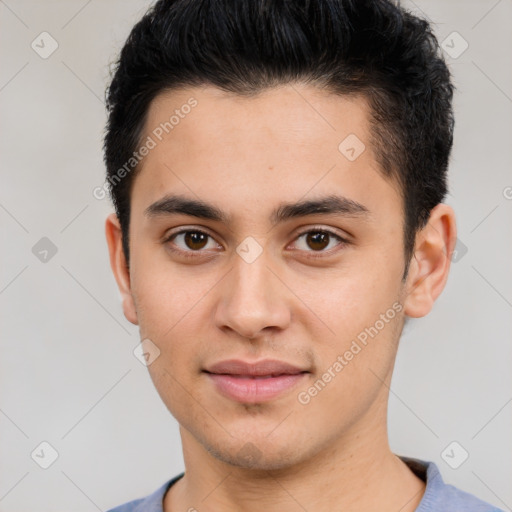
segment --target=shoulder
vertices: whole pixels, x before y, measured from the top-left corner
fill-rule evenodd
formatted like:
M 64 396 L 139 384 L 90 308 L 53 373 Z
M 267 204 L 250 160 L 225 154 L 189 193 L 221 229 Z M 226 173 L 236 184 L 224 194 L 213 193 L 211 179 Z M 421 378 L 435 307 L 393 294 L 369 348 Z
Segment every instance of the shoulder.
M 400 456 L 400 457 L 419 477 L 423 476 L 426 481 L 426 487 L 424 495 L 416 511 L 417 512 L 450 512 L 454 511 L 475 512 L 502 512 L 504 511 L 478 498 L 472 494 L 445 483 L 437 466 L 434 462 Z
M 184 475 L 184 473 L 182 473 L 177 476 L 167 481 L 163 484 L 150 495 L 130 501 L 111 509 L 107 510 L 107 512 L 163 512 L 163 499 L 166 492 L 176 481 Z

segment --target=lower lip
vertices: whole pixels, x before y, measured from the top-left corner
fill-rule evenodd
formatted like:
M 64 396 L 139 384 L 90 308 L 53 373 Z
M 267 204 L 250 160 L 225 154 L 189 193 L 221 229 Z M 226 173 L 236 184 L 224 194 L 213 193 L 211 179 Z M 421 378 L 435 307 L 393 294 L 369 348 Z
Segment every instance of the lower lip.
M 296 386 L 308 373 L 303 373 L 291 375 L 284 375 L 273 377 L 256 379 L 252 378 L 222 374 L 216 374 L 206 373 L 213 381 L 218 391 L 225 396 L 239 402 L 246 403 L 254 403 L 268 401 L 273 399 Z

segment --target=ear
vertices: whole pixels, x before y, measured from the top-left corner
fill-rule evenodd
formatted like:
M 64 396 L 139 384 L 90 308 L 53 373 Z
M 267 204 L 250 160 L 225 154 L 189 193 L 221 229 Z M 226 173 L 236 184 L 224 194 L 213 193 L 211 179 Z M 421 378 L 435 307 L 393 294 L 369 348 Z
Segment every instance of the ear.
M 106 220 L 105 226 L 106 236 L 110 257 L 110 264 L 122 297 L 124 316 L 133 324 L 138 325 L 137 315 L 135 305 L 131 291 L 130 275 L 122 245 L 122 233 L 119 221 L 115 214 L 110 214 Z
M 404 302 L 404 313 L 411 317 L 422 317 L 428 314 L 431 310 L 435 301 L 444 288 L 448 277 L 452 255 L 456 241 L 456 224 L 454 211 L 450 206 L 441 203 L 432 209 L 427 225 L 416 235 L 415 248 L 410 264 L 406 285 L 406 296 Z

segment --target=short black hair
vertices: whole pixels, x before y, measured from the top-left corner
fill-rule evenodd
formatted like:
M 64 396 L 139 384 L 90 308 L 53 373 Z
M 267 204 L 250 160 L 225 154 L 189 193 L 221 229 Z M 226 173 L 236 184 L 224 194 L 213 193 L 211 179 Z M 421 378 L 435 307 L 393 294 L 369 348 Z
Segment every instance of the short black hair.
M 426 225 L 432 208 L 443 200 L 447 192 L 446 174 L 453 138 L 452 84 L 450 74 L 429 23 L 388 0 L 158 0 L 131 30 L 114 66 L 113 77 L 106 91 L 108 118 L 104 142 L 104 155 L 110 192 L 122 230 L 124 254 L 129 262 L 130 189 L 140 164 L 126 172 L 126 164 L 140 145 L 150 103 L 159 93 L 184 87 L 210 85 L 235 94 L 250 96 L 276 86 L 297 83 L 311 84 L 332 93 L 344 95 L 363 94 L 371 107 L 371 142 L 384 175 L 397 181 L 403 198 L 404 230 L 405 278 L 413 251 L 416 232 Z

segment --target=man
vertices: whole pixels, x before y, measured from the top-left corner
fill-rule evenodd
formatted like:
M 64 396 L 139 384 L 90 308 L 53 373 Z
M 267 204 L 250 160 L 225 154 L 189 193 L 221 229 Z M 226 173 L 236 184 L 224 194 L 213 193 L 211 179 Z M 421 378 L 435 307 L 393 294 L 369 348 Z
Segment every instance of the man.
M 387 435 L 387 404 L 393 367 L 405 318 L 426 316 L 446 284 L 456 235 L 454 211 L 443 202 L 453 128 L 451 79 L 428 24 L 387 1 L 159 0 L 133 29 L 123 49 L 107 94 L 109 117 L 105 141 L 107 176 L 116 211 L 105 222 L 111 264 L 121 293 L 125 318 L 140 327 L 141 348 L 157 391 L 180 427 L 186 471 L 165 483 L 151 495 L 118 507 L 114 511 L 295 511 L 486 511 L 499 510 L 467 493 L 445 484 L 435 463 L 392 454 Z

